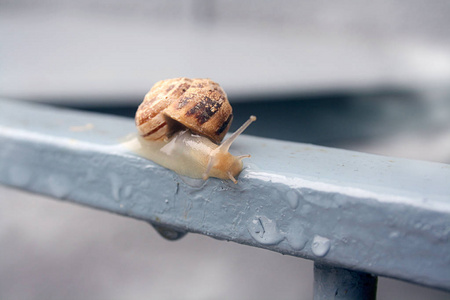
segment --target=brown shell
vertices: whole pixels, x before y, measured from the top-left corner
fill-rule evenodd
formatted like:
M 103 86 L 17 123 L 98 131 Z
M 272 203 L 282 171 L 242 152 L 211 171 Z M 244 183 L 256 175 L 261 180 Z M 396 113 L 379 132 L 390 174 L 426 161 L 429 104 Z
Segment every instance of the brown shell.
M 208 79 L 198 79 L 177 78 L 160 81 L 155 84 L 152 88 L 146 95 L 142 103 L 137 110 L 135 120 L 139 132 L 145 139 L 152 140 L 162 139 L 168 137 L 181 127 L 180 124 L 197 134 L 202 135 L 207 137 L 216 143 L 220 143 L 230 127 L 233 118 L 231 106 L 223 89 L 216 83 Z

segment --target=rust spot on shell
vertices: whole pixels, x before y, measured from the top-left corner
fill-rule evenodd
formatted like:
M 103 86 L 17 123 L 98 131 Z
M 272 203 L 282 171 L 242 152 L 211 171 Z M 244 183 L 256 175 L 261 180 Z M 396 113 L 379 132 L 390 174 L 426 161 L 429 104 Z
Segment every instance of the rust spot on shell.
M 181 109 L 185 106 L 191 101 L 193 97 L 184 96 L 184 97 L 179 100 L 177 105 L 177 109 Z
M 206 96 L 204 98 L 185 114 L 189 116 L 195 115 L 195 117 L 200 125 L 206 122 L 216 113 L 217 113 L 220 108 L 222 104 L 222 102 L 216 101 L 214 101 L 210 98 Z

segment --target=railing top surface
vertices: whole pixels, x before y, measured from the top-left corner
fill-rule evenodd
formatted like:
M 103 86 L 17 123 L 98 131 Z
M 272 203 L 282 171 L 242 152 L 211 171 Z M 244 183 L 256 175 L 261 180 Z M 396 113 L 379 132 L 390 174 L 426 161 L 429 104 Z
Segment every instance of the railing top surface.
M 179 230 L 194 232 L 348 268 L 396 278 L 450 290 L 450 165 L 379 156 L 318 146 L 245 136 L 239 137 L 231 149 L 232 154 L 251 154 L 236 186 L 230 181 L 211 179 L 200 187 L 192 187 L 174 173 L 136 155 L 121 145 L 128 135 L 135 132 L 134 122 L 130 119 L 62 109 L 7 100 L 0 100 L 0 182 L 9 185 L 140 219 Z

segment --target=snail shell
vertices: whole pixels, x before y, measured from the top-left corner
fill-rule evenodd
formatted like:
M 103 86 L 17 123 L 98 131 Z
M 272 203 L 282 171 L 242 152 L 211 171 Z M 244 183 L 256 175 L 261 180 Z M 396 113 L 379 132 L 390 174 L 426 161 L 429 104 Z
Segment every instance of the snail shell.
M 236 178 L 242 170 L 243 166 L 242 159 L 250 156 L 248 155 L 234 156 L 227 151 L 235 140 L 257 117 L 252 116 L 224 142 L 219 145 L 229 128 L 233 118 L 232 109 L 225 93 L 218 84 L 208 79 L 175 78 L 161 81 L 155 84 L 147 94 L 136 112 L 135 120 L 139 135 L 136 143 L 132 141 L 129 146 L 142 156 L 151 160 L 158 164 L 174 171 L 179 174 L 193 178 L 201 178 L 205 180 L 210 177 L 229 179 L 236 183 Z
M 184 127 L 189 129 L 194 133 L 208 138 L 215 143 L 219 144 L 227 133 L 233 119 L 232 108 L 223 89 L 215 82 L 209 79 L 200 79 L 177 78 L 158 81 L 146 95 L 142 103 L 137 110 L 135 119 L 137 128 L 140 135 L 147 140 L 155 140 L 166 139 Z

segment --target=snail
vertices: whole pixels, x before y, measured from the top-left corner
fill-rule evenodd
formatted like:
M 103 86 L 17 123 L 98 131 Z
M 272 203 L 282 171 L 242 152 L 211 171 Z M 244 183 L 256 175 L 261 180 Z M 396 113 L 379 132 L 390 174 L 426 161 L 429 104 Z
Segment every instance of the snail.
M 220 144 L 227 132 L 233 119 L 232 108 L 223 89 L 215 82 L 209 79 L 176 78 L 158 81 L 145 96 L 135 115 L 135 121 L 138 132 L 139 147 L 137 151 L 140 155 L 145 157 L 164 167 L 172 170 L 181 175 L 206 180 L 210 177 L 229 179 L 236 183 L 236 178 L 242 170 L 243 166 L 242 159 L 251 155 L 232 156 L 228 151 L 234 141 L 257 117 L 252 116 L 235 132 L 226 140 Z

